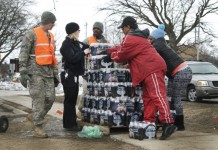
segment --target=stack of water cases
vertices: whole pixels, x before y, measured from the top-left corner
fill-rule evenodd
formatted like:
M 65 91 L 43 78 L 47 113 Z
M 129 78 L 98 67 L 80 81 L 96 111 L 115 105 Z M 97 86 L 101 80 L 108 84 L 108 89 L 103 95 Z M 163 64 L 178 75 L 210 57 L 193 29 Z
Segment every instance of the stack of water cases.
M 111 127 L 128 127 L 132 116 L 138 116 L 133 118 L 138 121 L 142 120 L 143 104 L 142 97 L 141 99 L 142 93 L 142 88 L 140 85 L 133 89 L 132 86 L 131 78 L 129 69 L 123 67 L 123 65 L 112 62 L 107 62 L 109 63 L 104 62 L 102 58 L 106 56 L 99 53 L 112 46 L 109 44 L 96 43 L 91 45 L 91 56 L 88 62 L 87 75 L 88 73 L 88 85 L 87 83 L 88 94 L 84 98 L 84 105 L 82 110 L 83 118 L 83 122 L 89 122 L 94 124 L 103 125 Z

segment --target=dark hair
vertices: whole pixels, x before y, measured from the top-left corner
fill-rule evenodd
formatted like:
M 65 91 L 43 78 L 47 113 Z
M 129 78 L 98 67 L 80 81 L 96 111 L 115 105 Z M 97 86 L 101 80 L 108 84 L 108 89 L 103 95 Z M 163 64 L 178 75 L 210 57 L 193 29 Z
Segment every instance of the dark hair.
M 130 25 L 129 25 L 131 29 L 137 29 L 138 27 L 138 25 L 136 24 L 132 24 Z
M 120 29 L 118 28 L 123 28 L 125 26 L 129 25 L 131 29 L 137 29 L 138 27 L 137 22 L 133 17 L 129 16 L 128 16 L 124 18 L 122 24 L 117 28 Z

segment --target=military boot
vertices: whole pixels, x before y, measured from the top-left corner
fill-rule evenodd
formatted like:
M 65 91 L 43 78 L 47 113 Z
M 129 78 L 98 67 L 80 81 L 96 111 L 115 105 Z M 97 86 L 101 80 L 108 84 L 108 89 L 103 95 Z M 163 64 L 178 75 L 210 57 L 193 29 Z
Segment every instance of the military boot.
M 32 113 L 29 113 L 27 116 L 27 120 L 30 122 L 32 127 L 34 127 L 33 118 Z
M 33 134 L 35 137 L 44 138 L 48 138 L 48 136 L 44 130 L 43 130 L 42 126 L 35 126 L 33 129 Z
M 31 122 L 32 122 L 33 118 L 32 113 L 29 113 L 27 116 L 27 120 Z

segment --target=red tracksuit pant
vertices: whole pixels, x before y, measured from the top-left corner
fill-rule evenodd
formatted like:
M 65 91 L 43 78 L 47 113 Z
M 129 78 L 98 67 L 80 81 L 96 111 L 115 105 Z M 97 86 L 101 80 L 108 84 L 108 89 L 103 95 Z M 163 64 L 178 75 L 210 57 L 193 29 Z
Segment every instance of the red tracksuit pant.
M 160 72 L 153 73 L 148 76 L 142 81 L 143 92 L 142 99 L 143 97 L 144 107 L 144 121 L 153 122 L 155 122 L 155 117 L 157 113 L 158 110 L 159 112 L 159 119 L 161 123 L 174 123 L 174 121 L 171 115 L 168 101 L 166 95 L 166 89 L 164 79 L 165 75 L 165 71 L 158 71 Z

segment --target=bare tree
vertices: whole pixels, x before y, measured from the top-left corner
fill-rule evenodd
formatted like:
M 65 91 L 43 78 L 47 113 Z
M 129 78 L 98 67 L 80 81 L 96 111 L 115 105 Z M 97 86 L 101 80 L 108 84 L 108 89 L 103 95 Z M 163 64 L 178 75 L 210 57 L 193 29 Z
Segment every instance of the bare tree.
M 116 15 L 121 17 L 129 15 L 138 18 L 139 22 L 146 25 L 156 27 L 161 23 L 165 24 L 165 30 L 168 36 L 171 47 L 177 51 L 178 49 L 178 45 L 184 37 L 199 25 L 202 31 L 206 34 L 210 36 L 215 37 L 215 36 L 208 26 L 207 22 L 203 22 L 203 18 L 211 14 L 217 14 L 218 8 L 218 0 L 112 0 L 103 7 L 98 10 L 103 11 L 107 11 L 110 18 L 111 17 Z
M 33 22 L 28 19 L 36 17 L 28 11 L 27 7 L 33 4 L 33 0 L 0 0 L 0 54 L 4 54 L 2 59 L 0 61 L 0 65 L 6 59 L 11 52 L 19 48 L 20 45 L 22 40 L 22 37 L 26 31 L 32 27 L 33 27 L 32 23 Z
M 112 25 L 107 25 L 107 33 L 105 33 L 105 36 L 106 38 L 111 44 L 116 45 L 121 43 L 123 36 L 119 30 L 116 29 L 118 28 Z

